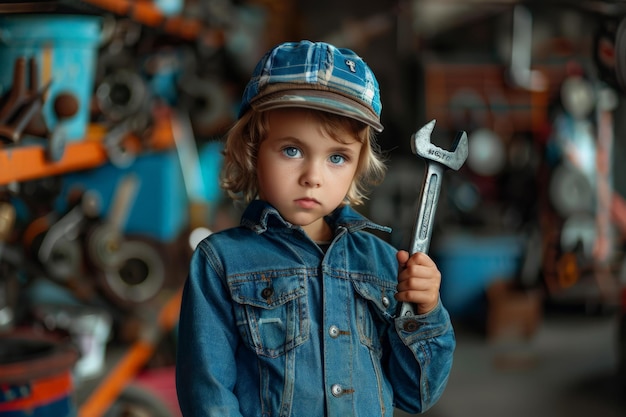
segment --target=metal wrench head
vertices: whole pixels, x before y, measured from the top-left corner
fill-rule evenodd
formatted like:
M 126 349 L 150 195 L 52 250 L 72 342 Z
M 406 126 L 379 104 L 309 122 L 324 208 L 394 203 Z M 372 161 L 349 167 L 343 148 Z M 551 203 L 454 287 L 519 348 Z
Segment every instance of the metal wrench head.
M 431 135 L 437 120 L 433 119 L 418 131 L 412 135 L 411 146 L 413 153 L 424 158 L 429 161 L 433 161 L 456 171 L 463 165 L 467 158 L 468 154 L 468 140 L 466 132 L 460 132 L 455 139 L 452 151 L 445 150 L 431 143 Z

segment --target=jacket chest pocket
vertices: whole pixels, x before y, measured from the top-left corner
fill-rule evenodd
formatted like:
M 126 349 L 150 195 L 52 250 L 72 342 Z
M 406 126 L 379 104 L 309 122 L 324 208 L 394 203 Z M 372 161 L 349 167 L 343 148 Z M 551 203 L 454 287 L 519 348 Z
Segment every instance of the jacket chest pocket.
M 381 338 L 384 334 L 389 326 L 398 302 L 394 299 L 395 287 L 384 283 L 377 284 L 373 282 L 363 281 L 353 281 L 353 285 L 356 293 L 356 317 L 360 341 L 375 352 L 380 357 L 382 354 Z
M 234 308 L 240 333 L 245 344 L 252 349 L 259 355 L 275 358 L 284 354 L 307 340 L 309 333 L 309 324 L 306 291 L 306 274 L 301 274 L 273 272 L 273 273 L 254 274 L 230 279 L 228 283 L 235 304 Z

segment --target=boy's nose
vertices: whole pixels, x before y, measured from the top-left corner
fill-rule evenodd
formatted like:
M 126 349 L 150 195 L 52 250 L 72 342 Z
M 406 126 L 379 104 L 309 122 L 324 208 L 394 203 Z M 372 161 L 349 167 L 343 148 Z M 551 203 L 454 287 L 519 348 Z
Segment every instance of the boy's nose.
M 308 163 L 305 170 L 302 174 L 301 179 L 302 185 L 315 188 L 320 186 L 322 183 L 322 179 L 321 168 L 316 165 L 318 164 L 312 163 Z

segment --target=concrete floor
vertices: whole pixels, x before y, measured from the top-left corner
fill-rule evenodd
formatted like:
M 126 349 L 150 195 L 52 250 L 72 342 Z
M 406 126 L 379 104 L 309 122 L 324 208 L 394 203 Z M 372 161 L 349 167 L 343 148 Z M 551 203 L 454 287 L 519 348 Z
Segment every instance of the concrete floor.
M 458 345 L 452 372 L 447 389 L 439 402 L 423 415 L 430 417 L 624 417 L 626 413 L 626 384 L 619 382 L 616 373 L 617 356 L 616 349 L 617 321 L 613 314 L 594 315 L 555 313 L 546 313 L 539 329 L 528 343 L 490 344 L 478 330 L 456 324 Z M 396 417 L 405 417 L 409 415 L 398 411 Z

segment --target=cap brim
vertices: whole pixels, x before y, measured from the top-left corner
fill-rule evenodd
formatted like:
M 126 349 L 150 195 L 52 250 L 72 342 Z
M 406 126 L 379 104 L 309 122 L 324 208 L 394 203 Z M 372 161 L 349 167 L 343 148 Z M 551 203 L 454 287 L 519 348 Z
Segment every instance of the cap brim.
M 257 111 L 265 111 L 280 108 L 289 108 L 296 107 L 324 111 L 358 120 L 372 127 L 379 133 L 383 131 L 383 126 L 374 112 L 366 106 L 354 100 L 331 91 L 311 89 L 288 89 L 290 90 L 279 91 L 263 95 L 250 103 L 251 107 Z

